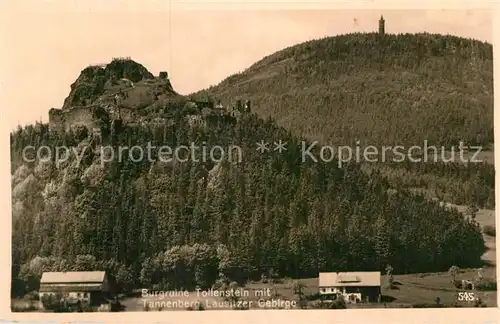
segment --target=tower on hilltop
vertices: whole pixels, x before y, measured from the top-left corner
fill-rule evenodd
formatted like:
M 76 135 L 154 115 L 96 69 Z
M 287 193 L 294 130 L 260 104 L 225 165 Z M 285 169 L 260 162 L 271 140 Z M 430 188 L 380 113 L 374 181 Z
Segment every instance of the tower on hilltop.
M 382 36 L 385 34 L 385 21 L 383 17 L 384 16 L 381 16 L 379 22 L 379 35 Z

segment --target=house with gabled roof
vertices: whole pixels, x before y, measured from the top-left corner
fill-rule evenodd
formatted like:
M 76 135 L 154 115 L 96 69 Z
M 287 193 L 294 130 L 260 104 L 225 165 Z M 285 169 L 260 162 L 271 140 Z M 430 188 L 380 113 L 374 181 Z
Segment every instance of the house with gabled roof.
M 78 302 L 86 302 L 90 304 L 99 303 L 108 298 L 110 298 L 110 285 L 105 271 L 80 271 L 78 272 L 44 272 L 41 277 L 40 284 L 39 294 L 41 301 L 44 296 L 60 296 L 63 300 Z
M 375 302 L 379 300 L 381 292 L 381 273 L 378 271 L 372 271 L 370 272 L 323 272 L 319 273 L 319 280 L 318 284 L 319 288 L 319 294 L 327 299 L 335 299 L 342 297 L 347 303 L 368 302 Z

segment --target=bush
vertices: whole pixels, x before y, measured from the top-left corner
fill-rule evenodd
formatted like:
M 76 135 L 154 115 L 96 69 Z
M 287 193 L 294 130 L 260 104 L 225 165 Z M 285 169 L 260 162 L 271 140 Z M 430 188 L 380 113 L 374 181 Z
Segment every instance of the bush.
M 343 298 L 340 298 L 333 301 L 324 301 L 320 299 L 310 303 L 311 308 L 316 309 L 346 309 L 347 307 L 345 302 Z
M 346 304 L 343 298 L 339 298 L 341 299 L 338 299 L 332 303 L 331 303 L 329 308 L 332 309 L 347 309 Z
M 23 280 L 19 278 L 13 278 L 11 281 L 11 297 L 20 297 L 24 295 L 26 293 L 25 284 Z
M 84 312 L 93 312 L 94 310 L 90 305 L 88 302 L 82 302 L 79 306 L 79 311 Z
M 495 226 L 489 225 L 487 225 L 483 227 L 483 233 L 489 236 L 496 237 L 496 231 Z
M 110 311 L 113 312 L 117 312 L 121 310 L 122 308 L 122 306 L 118 300 L 114 300 L 116 301 L 111 301 L 110 304 Z
M 483 278 L 480 282 L 475 285 L 475 288 L 480 291 L 496 291 L 497 289 L 497 285 L 496 281 L 484 279 Z
M 33 303 L 31 303 L 25 306 L 13 305 L 11 307 L 11 311 L 14 312 L 29 312 L 37 310 L 37 309 Z
M 61 298 L 63 298 L 59 295 L 54 295 L 50 294 L 48 295 L 44 295 L 41 299 L 42 304 L 45 309 L 57 312 L 58 311 L 60 311 L 63 307 L 61 302 Z
M 304 297 L 305 299 L 311 301 L 318 300 L 323 297 L 322 296 L 320 293 L 316 293 L 312 294 L 306 295 Z
M 79 126 L 75 127 L 73 131 L 74 131 L 75 139 L 80 142 L 81 141 L 87 138 L 89 134 L 88 131 L 87 127 L 83 126 Z
M 196 104 L 195 104 L 191 102 L 187 102 L 189 103 L 186 103 L 182 110 L 183 115 L 188 115 L 197 114 L 199 113 L 199 109 L 197 108 Z
M 25 300 L 33 301 L 35 300 L 39 300 L 39 296 L 38 292 L 34 291 L 32 291 L 28 293 L 22 298 Z
M 476 299 L 474 306 L 475 307 L 487 307 L 487 305 L 480 299 L 482 298 L 477 298 L 479 299 Z
M 347 307 L 345 302 L 343 298 L 339 298 L 339 299 L 329 302 L 327 302 L 322 300 L 318 300 L 310 304 L 312 308 L 319 309 L 346 309 Z

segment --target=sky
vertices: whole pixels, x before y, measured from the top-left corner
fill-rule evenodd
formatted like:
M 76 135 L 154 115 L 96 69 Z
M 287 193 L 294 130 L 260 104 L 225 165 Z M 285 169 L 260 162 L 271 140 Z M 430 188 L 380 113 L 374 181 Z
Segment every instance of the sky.
M 286 47 L 312 39 L 354 32 L 377 31 L 380 15 L 385 16 L 387 33 L 425 32 L 455 35 L 493 42 L 492 13 L 489 9 L 427 10 L 261 10 L 239 10 L 234 6 L 229 10 L 211 9 L 187 10 L 165 2 L 145 1 L 143 7 L 135 0 L 135 11 L 124 5 L 118 9 L 96 2 L 94 7 L 82 5 L 78 7 L 72 2 L 62 2 L 54 1 L 49 4 L 42 2 L 34 2 L 30 4 L 0 3 L 0 77 L 0 95 L 2 116 L 5 126 L 14 129 L 18 124 L 23 125 L 39 120 L 48 121 L 48 109 L 60 107 L 81 70 L 90 64 L 105 63 L 118 56 L 128 56 L 142 64 L 156 76 L 161 71 L 167 71 L 175 90 L 182 94 L 188 94 L 218 83 L 228 76 L 241 71 L 266 56 Z

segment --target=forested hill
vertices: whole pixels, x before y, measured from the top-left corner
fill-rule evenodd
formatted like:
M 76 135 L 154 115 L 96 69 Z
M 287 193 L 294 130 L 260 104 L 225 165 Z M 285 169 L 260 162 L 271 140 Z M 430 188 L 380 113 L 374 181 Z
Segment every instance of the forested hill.
M 49 132 L 47 125 L 40 124 L 19 129 L 11 135 L 12 177 L 13 228 L 12 249 L 14 283 L 28 290 L 36 289 L 42 271 L 108 270 L 124 291 L 135 287 L 153 287 L 157 289 L 189 289 L 196 286 L 209 287 L 220 275 L 231 280 L 243 281 L 249 278 L 257 278 L 271 269 L 280 276 L 316 276 L 319 271 L 368 270 L 383 269 L 388 263 L 399 273 L 447 270 L 451 265 L 466 267 L 478 265 L 485 247 L 479 226 L 474 220 L 465 219 L 458 211 L 445 209 L 438 204 L 390 186 L 383 177 L 375 172 L 368 176 L 355 163 L 338 169 L 337 163 L 302 163 L 298 140 L 287 131 L 254 115 L 245 115 L 237 122 L 221 122 L 216 126 L 196 128 L 187 124 L 185 105 L 179 102 L 161 109 L 173 118 L 170 123 L 147 123 L 124 126 L 115 142 L 103 141 L 102 145 L 113 145 L 117 157 L 118 146 L 129 147 L 136 145 L 157 147 L 206 142 L 207 147 L 239 145 L 244 153 L 242 162 L 151 162 L 147 159 L 116 158 L 102 165 L 102 150 L 94 139 L 83 133 L 60 134 Z M 57 164 L 53 160 L 20 163 L 22 151 L 27 145 L 56 147 L 63 145 L 74 148 L 82 158 L 79 164 L 72 153 L 67 161 Z M 262 139 L 287 141 L 289 149 L 282 153 L 258 153 L 254 144 Z M 153 149 L 151 156 L 157 158 L 158 152 Z
M 196 94 L 203 95 L 207 93 L 222 100 L 242 97 L 251 99 L 258 114 L 263 117 L 272 116 L 279 125 L 291 130 L 294 134 L 334 145 L 350 144 L 359 139 L 362 145 L 421 145 L 425 139 L 433 145 L 456 145 L 461 141 L 485 145 L 493 142 L 493 65 L 491 44 L 450 36 L 427 34 L 408 34 L 379 36 L 375 33 L 357 33 L 310 41 L 290 47 L 266 57 L 241 73 L 230 76 L 219 84 Z

